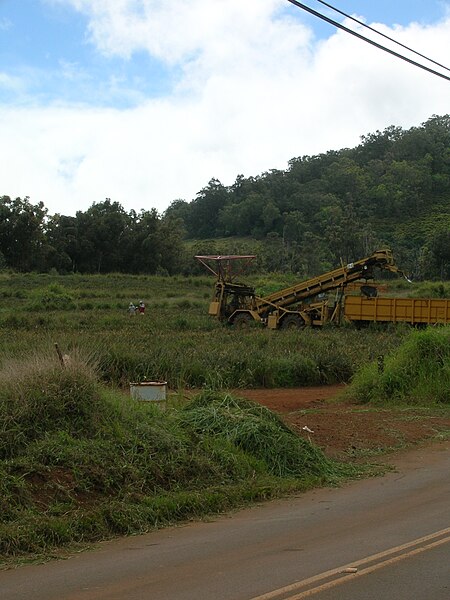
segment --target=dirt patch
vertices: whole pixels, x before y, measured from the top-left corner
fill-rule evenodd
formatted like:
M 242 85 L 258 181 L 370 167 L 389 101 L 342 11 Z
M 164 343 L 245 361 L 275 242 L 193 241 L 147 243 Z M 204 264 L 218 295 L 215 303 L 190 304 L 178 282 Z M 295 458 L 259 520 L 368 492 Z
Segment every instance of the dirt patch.
M 438 412 L 414 407 L 390 409 L 356 405 L 344 400 L 338 399 L 345 386 L 321 386 L 311 388 L 240 390 L 235 392 L 237 395 L 261 404 L 280 414 L 285 421 L 301 436 L 309 439 L 322 448 L 328 456 L 346 458 L 353 457 L 357 458 L 369 455 L 375 455 L 389 449 L 396 449 L 435 438 L 439 433 L 450 429 L 450 417 L 443 415 Z
M 345 384 L 330 386 L 319 386 L 289 389 L 285 388 L 267 389 L 235 390 L 234 394 L 264 405 L 274 411 L 280 413 L 287 413 L 303 409 L 324 406 L 331 399 L 336 398 L 345 388 Z

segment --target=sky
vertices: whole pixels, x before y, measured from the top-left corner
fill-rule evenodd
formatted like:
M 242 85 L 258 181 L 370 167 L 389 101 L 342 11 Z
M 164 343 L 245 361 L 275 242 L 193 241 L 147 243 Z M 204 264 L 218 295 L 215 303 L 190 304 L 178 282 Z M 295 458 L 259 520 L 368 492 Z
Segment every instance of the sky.
M 419 125 L 434 115 L 450 113 L 450 83 L 380 51 L 283 0 L 0 0 L 0 196 L 29 197 L 32 204 L 42 201 L 51 213 L 71 215 L 109 197 L 127 210 L 156 209 L 161 213 L 176 199 L 192 200 L 213 177 L 231 186 L 238 175 L 256 176 L 272 169 L 287 169 L 289 159 L 357 145 L 362 136 L 393 125 L 408 128 Z M 328 3 L 450 68 L 450 0 L 336 0 Z M 368 37 L 374 34 L 313 0 L 302 2 Z M 377 41 L 422 63 L 426 61 L 377 36 Z M 450 72 L 425 62 L 448 76 Z

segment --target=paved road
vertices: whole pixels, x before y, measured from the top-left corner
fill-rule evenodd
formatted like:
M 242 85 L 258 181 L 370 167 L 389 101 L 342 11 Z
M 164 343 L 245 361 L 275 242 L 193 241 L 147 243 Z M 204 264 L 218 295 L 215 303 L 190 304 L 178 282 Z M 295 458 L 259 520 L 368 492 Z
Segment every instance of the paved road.
M 408 453 L 396 459 L 397 471 L 383 477 L 349 483 L 342 488 L 316 490 L 299 496 L 254 507 L 211 522 L 198 523 L 101 544 L 97 550 L 78 555 L 68 560 L 0 572 L 0 600 L 299 600 L 311 596 L 317 600 L 376 600 L 394 598 L 398 600 L 448 600 L 450 596 L 450 442 Z

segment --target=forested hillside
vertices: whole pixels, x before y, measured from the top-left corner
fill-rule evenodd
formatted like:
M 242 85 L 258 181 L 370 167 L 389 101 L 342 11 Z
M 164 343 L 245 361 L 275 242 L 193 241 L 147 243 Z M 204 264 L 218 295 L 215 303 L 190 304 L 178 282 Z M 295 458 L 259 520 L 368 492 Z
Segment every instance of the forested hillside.
M 392 246 L 398 263 L 417 278 L 450 278 L 450 115 L 432 117 L 420 126 L 405 130 L 394 126 L 362 137 L 359 146 L 318 155 L 292 158 L 286 170 L 273 170 L 251 177 L 237 176 L 235 183 L 228 187 L 213 178 L 192 201 L 175 200 L 162 216 L 155 210 L 127 213 L 119 203 L 107 199 L 74 216 L 48 215 L 44 201 L 34 205 L 29 199 L 0 197 L 0 266 L 22 271 L 55 269 L 64 272 L 190 273 L 196 268 L 191 256 L 196 253 L 255 251 L 260 255 L 258 269 L 292 271 L 302 276 L 316 274 L 340 262 L 360 258 L 382 246 Z
M 421 126 L 405 130 L 392 126 L 383 131 L 363 136 L 358 147 L 291 159 L 287 171 L 273 170 L 256 177 L 238 176 L 233 186 L 227 187 L 212 179 L 191 203 L 176 200 L 165 213 L 182 218 L 189 238 L 206 238 L 244 236 L 265 240 L 266 267 L 270 269 L 290 269 L 305 275 L 316 273 L 330 265 L 359 258 L 384 245 L 392 247 L 400 263 L 417 277 L 450 277 L 450 115 L 434 116 Z M 201 247 L 206 251 L 209 245 L 204 243 Z

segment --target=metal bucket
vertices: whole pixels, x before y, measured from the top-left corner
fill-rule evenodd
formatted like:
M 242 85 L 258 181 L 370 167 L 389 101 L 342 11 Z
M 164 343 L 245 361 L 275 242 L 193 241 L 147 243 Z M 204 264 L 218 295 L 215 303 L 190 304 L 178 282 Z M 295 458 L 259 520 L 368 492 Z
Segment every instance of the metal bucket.
M 166 394 L 167 382 L 144 382 L 140 383 L 130 383 L 130 393 L 132 398 L 139 401 L 160 402 L 164 402 L 166 399 Z

